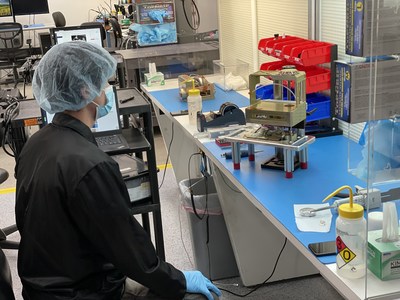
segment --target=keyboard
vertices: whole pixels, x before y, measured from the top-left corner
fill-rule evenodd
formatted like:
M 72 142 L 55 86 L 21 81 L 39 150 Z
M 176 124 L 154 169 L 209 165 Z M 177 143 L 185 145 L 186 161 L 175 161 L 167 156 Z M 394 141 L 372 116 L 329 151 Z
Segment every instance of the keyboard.
M 116 135 L 111 135 L 113 136 L 109 136 L 97 137 L 95 138 L 98 145 L 98 146 L 113 145 L 118 144 L 122 144 L 121 139 Z

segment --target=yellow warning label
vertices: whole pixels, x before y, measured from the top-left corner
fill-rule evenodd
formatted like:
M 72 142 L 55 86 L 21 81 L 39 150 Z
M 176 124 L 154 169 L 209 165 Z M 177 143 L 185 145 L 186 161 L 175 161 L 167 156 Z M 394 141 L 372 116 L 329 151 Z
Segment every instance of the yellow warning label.
M 342 258 L 346 264 L 353 260 L 356 256 L 357 255 L 353 252 L 347 247 L 343 249 L 339 253 L 339 254 Z

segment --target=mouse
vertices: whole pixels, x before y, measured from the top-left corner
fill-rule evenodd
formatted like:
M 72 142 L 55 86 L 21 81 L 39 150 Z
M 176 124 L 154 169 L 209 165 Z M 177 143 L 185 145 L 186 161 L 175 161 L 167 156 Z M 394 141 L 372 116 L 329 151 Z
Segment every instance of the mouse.
M 28 25 L 23 25 L 24 28 L 28 28 L 30 26 Z

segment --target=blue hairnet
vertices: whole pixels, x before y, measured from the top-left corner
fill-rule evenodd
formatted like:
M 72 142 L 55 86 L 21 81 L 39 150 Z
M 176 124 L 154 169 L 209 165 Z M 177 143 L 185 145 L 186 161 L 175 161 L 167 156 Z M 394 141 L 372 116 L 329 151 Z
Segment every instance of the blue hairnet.
M 34 74 L 32 85 L 33 89 L 33 93 L 41 108 L 50 113 L 54 113 L 68 110 L 77 111 L 84 107 L 96 97 L 99 96 L 107 81 L 114 74 L 116 67 L 116 60 L 104 49 L 96 45 L 82 41 L 72 41 L 53 46 L 42 58 Z

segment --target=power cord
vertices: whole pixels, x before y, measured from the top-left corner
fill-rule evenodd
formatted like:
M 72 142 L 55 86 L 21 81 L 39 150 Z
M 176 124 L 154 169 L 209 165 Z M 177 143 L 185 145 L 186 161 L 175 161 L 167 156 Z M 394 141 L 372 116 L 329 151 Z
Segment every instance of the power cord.
M 229 290 L 221 288 L 218 288 L 221 290 L 236 296 L 241 297 L 246 297 L 251 294 L 257 290 L 266 283 L 267 283 L 270 278 L 274 275 L 277 265 L 280 259 L 282 253 L 286 246 L 287 242 L 287 239 L 286 236 L 282 247 L 275 262 L 273 269 L 271 273 L 268 277 L 267 279 L 266 279 L 261 283 L 255 286 L 255 288 L 244 294 L 238 294 Z
M 203 161 L 201 161 L 201 166 L 205 188 L 205 206 L 203 214 L 201 216 L 198 214 L 194 200 L 193 192 L 192 187 L 199 182 L 192 184 L 192 181 L 190 177 L 190 165 L 192 157 L 196 155 L 201 155 L 203 160 L 204 153 L 200 152 L 198 153 L 194 153 L 190 156 L 188 164 L 189 189 L 190 193 L 192 207 L 194 213 L 199 220 L 203 220 L 205 217 L 206 231 L 206 242 L 205 242 L 207 250 L 208 260 L 208 271 L 211 278 L 211 264 L 209 244 L 210 240 L 210 215 L 208 209 L 208 193 L 209 195 L 208 189 L 209 181 L 208 183 L 209 178 L 206 174 L 205 169 L 203 165 Z
M 231 190 L 236 193 L 240 193 L 241 194 L 242 192 L 231 187 L 226 181 L 224 176 L 221 171 L 217 168 L 216 169 L 220 175 L 220 176 L 222 179 L 225 185 Z
M 168 146 L 167 152 L 167 156 L 165 164 L 165 167 L 163 173 L 162 179 L 160 184 L 158 188 L 161 189 L 161 188 L 163 184 L 165 179 L 166 171 L 170 156 L 170 152 L 171 148 L 174 138 L 174 122 L 172 122 L 171 129 L 171 139 Z

